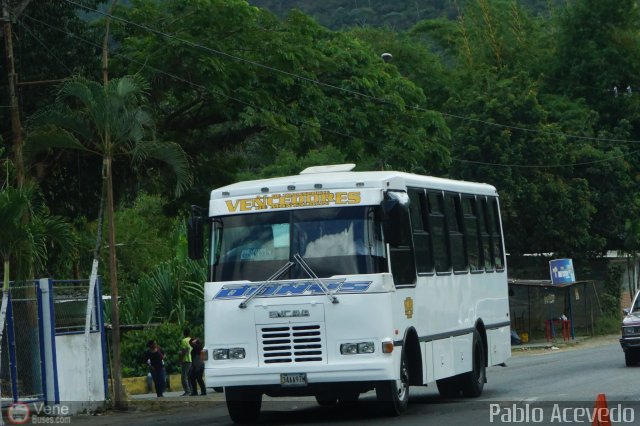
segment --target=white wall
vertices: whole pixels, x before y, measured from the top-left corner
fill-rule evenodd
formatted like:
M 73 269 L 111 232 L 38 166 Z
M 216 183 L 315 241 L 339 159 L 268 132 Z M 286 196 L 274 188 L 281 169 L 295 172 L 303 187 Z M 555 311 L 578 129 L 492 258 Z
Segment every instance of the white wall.
M 92 410 L 96 407 L 104 404 L 105 399 L 104 388 L 103 357 L 101 337 L 100 333 L 90 333 L 89 341 L 90 361 L 87 367 L 85 351 L 85 338 L 84 333 L 59 335 L 55 338 L 59 395 L 61 404 L 69 406 L 71 411 L 76 413 L 86 410 Z M 91 383 L 88 382 L 87 368 L 91 368 Z

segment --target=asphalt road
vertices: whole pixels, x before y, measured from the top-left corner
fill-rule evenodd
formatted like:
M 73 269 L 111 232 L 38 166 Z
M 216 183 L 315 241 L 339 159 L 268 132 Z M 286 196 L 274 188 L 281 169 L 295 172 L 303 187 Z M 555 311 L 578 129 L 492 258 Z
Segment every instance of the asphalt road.
M 440 397 L 435 386 L 412 387 L 410 403 L 407 413 L 399 418 L 380 417 L 373 392 L 363 396 L 355 408 L 319 407 L 313 398 L 283 399 L 264 399 L 260 423 L 284 425 L 388 425 L 427 425 L 440 426 L 510 424 L 592 424 L 593 407 L 598 394 L 605 394 L 613 424 L 640 424 L 640 367 L 625 368 L 623 352 L 613 338 L 595 345 L 587 345 L 561 350 L 538 350 L 514 355 L 507 363 L 507 367 L 492 367 L 487 371 L 488 380 L 482 396 L 476 399 L 447 400 Z M 141 425 L 227 425 L 231 423 L 221 397 L 204 400 L 170 398 L 147 405 L 138 401 L 138 409 L 123 413 L 110 413 L 100 416 L 74 416 L 71 424 L 97 426 L 122 424 Z

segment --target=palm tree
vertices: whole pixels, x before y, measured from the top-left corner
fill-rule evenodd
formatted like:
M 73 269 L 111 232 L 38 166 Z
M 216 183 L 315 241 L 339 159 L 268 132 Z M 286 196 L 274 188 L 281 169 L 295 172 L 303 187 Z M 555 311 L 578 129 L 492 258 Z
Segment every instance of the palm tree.
M 0 247 L 0 259 L 2 259 L 4 274 L 3 291 L 8 290 L 10 275 L 10 265 L 15 265 L 17 273 L 13 275 L 19 278 L 31 277 L 35 273 L 41 272 L 47 258 L 47 242 L 56 242 L 64 253 L 74 253 L 76 237 L 69 225 L 60 217 L 50 215 L 41 199 L 40 195 L 35 187 L 27 185 L 22 188 L 14 188 L 8 187 L 0 190 Z
M 49 242 L 56 243 L 63 254 L 73 254 L 76 244 L 76 238 L 70 226 L 61 218 L 49 215 L 35 187 L 26 185 L 21 188 L 4 188 L 0 190 L 0 256 L 4 272 L 4 277 L 2 289 L 2 301 L 0 307 L 0 343 L 3 335 L 9 296 L 9 285 L 11 274 L 10 267 L 13 263 L 16 267 L 16 271 L 13 275 L 19 278 L 31 277 L 35 273 L 41 271 L 47 258 L 47 247 Z
M 103 197 L 106 192 L 106 210 L 108 221 L 110 286 L 112 302 L 111 307 L 114 392 L 114 403 L 117 408 L 126 407 L 121 384 L 120 338 L 115 242 L 113 182 L 113 162 L 124 157 L 139 165 L 149 160 L 158 160 L 168 165 L 176 176 L 176 193 L 180 194 L 191 182 L 186 154 L 177 143 L 156 141 L 154 121 L 145 106 L 148 85 L 140 76 L 134 75 L 111 80 L 105 85 L 76 76 L 62 84 L 54 105 L 33 117 L 29 122 L 34 130 L 28 134 L 24 156 L 32 156 L 43 150 L 57 149 L 73 149 L 100 156 L 102 160 Z

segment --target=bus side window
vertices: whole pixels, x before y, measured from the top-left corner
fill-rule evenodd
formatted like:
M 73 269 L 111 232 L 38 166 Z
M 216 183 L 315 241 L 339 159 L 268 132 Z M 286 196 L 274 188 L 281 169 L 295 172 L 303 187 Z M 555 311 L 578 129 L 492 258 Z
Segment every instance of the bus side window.
M 490 224 L 487 201 L 485 197 L 479 197 L 480 205 L 479 213 L 480 217 L 479 223 L 480 227 L 480 234 L 482 242 L 482 259 L 485 271 L 490 272 L 494 271 L 493 261 L 494 263 L 492 238 L 490 234 Z
M 502 242 L 502 236 L 498 204 L 496 198 L 492 197 L 489 200 L 489 205 L 488 207 L 491 225 L 491 230 L 490 230 L 492 242 L 494 258 L 494 265 L 496 270 L 500 271 L 504 270 L 504 250 Z
M 448 234 L 445 227 L 444 204 L 442 192 L 428 191 L 427 197 L 429 213 L 428 217 L 433 243 L 433 255 L 436 273 L 446 273 L 451 272 L 451 261 L 448 240 Z
M 416 282 L 416 273 L 414 257 L 411 242 L 411 232 L 409 214 L 408 209 L 404 209 L 398 222 L 393 224 L 394 229 L 398 234 L 400 238 L 397 246 L 390 245 L 390 262 L 395 285 L 414 285 Z
M 461 206 L 459 194 L 447 193 L 445 197 L 446 214 L 445 212 L 448 231 L 453 266 L 453 270 L 457 272 L 467 271 L 467 259 L 465 243 L 464 241 Z
M 420 273 L 432 273 L 434 267 L 431 237 L 429 232 L 426 201 L 425 193 L 423 189 L 411 189 L 408 191 L 410 199 L 410 212 L 414 246 L 417 272 Z
M 481 260 L 481 254 L 482 246 L 479 231 L 476 199 L 472 196 L 463 196 L 464 229 L 470 271 L 475 272 L 484 270 Z

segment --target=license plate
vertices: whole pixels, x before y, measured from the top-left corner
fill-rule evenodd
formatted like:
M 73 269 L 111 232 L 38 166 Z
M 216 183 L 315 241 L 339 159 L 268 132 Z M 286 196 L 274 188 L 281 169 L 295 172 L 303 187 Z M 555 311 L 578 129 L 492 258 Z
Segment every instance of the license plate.
M 307 386 L 307 373 L 282 373 L 281 376 L 281 386 L 286 387 L 303 387 Z

